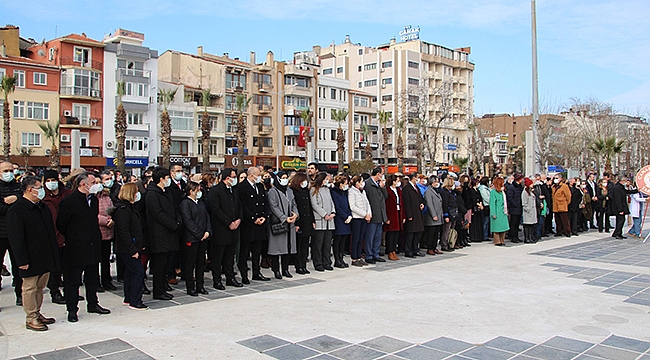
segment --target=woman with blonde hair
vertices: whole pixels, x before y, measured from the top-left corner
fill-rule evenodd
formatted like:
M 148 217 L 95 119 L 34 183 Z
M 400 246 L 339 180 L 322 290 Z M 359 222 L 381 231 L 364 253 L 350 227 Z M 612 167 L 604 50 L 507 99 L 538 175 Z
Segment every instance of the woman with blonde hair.
M 493 233 L 494 243 L 497 246 L 505 246 L 505 235 L 510 229 L 509 225 L 506 199 L 504 191 L 504 181 L 502 177 L 498 177 L 493 180 L 493 188 L 490 192 L 490 228 Z

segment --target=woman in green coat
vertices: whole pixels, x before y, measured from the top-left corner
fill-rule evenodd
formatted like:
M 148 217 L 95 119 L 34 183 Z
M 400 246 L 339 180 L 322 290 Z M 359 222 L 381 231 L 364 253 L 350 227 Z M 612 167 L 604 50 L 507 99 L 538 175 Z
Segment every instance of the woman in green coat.
M 503 178 L 498 177 L 493 180 L 493 188 L 490 192 L 490 228 L 493 233 L 494 243 L 497 246 L 505 246 L 505 235 L 508 230 L 509 232 L 509 223 L 507 213 L 507 206 L 505 200 L 505 194 L 503 193 L 504 183 Z

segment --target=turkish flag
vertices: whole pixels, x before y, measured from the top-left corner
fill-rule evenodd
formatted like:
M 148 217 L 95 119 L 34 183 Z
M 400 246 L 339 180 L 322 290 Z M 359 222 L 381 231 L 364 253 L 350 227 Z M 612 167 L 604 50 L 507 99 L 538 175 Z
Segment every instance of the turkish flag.
M 306 143 L 305 142 L 305 130 L 306 130 L 304 126 L 300 126 L 300 131 L 298 141 L 297 140 L 297 145 L 301 147 L 305 147 Z

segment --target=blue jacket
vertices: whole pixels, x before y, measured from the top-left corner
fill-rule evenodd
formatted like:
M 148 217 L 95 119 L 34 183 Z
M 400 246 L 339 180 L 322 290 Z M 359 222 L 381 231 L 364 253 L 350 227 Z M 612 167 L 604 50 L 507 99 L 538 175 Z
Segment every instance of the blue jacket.
M 332 235 L 347 235 L 351 234 L 350 224 L 346 224 L 345 220 L 353 215 L 350 209 L 347 191 L 344 191 L 339 188 L 331 188 L 331 196 L 335 206 L 336 215 L 334 218 L 335 224 L 335 228 Z

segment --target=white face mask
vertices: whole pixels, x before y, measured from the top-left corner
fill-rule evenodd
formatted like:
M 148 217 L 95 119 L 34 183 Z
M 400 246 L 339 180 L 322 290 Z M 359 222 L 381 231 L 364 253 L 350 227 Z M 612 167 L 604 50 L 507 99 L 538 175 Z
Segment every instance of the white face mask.
M 401 186 L 401 182 L 398 181 L 394 183 L 395 185 L 395 187 L 400 187 Z
M 196 198 L 197 200 L 201 198 L 202 196 L 202 192 L 200 191 L 199 190 L 196 194 Z
M 347 191 L 349 188 L 350 187 L 346 184 L 347 185 L 343 185 L 342 189 L 343 191 Z
M 2 180 L 5 182 L 11 182 L 14 178 L 14 174 L 11 172 L 3 172 L 2 175 Z
M 141 193 L 139 192 L 138 191 L 135 195 L 134 202 L 137 202 L 141 200 Z
M 235 176 L 235 178 L 231 178 L 230 181 L 231 187 L 234 186 L 236 186 L 238 182 L 238 180 Z
M 89 189 L 89 193 L 91 194 L 95 194 L 101 192 L 103 189 L 104 188 L 102 184 L 93 184 Z
M 261 176 L 257 176 L 254 181 L 256 183 L 260 183 L 262 181 L 262 177 Z
M 171 184 L 171 178 L 167 178 L 167 180 L 165 182 L 165 186 L 166 188 L 170 186 Z
M 183 173 L 181 172 L 175 172 L 174 175 L 174 179 L 177 181 L 181 181 L 183 178 Z
M 427 184 L 427 180 L 426 179 L 422 179 L 420 183 L 423 185 L 426 185 Z
M 306 180 L 302 182 L 301 185 L 302 188 L 307 188 L 308 186 L 308 180 L 307 182 Z
M 111 179 L 104 181 L 103 184 L 105 188 L 111 188 L 113 185 L 113 180 Z
M 279 179 L 279 184 L 282 186 L 286 186 L 288 184 L 289 180 L 287 179 Z
M 560 181 L 560 180 L 556 178 L 553 180 L 554 184 L 558 184 Z
M 365 187 L 365 182 L 361 181 L 359 183 L 359 188 L 362 189 Z
M 41 200 L 45 197 L 46 193 L 44 188 L 42 187 L 37 190 L 38 192 L 37 197 L 40 201 Z
M 434 184 L 433 185 L 434 188 L 439 188 L 440 187 L 440 183 L 436 183 Z
M 50 191 L 54 191 L 58 189 L 58 181 L 50 181 L 45 183 L 46 188 L 50 190 Z
M 329 180 L 324 180 L 323 182 L 323 186 L 328 187 L 329 187 Z

